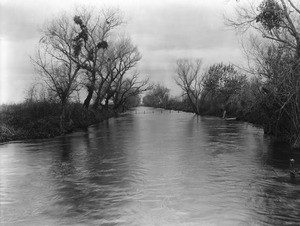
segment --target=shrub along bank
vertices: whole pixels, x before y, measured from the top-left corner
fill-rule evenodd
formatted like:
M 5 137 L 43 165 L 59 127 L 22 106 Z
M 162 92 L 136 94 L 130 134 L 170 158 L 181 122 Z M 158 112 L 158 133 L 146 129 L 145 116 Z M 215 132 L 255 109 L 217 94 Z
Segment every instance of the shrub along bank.
M 53 103 L 45 101 L 43 102 L 27 102 L 19 104 L 7 105 L 2 105 L 0 108 L 0 142 L 29 139 L 48 138 L 57 136 L 69 133 L 75 130 L 87 128 L 88 126 L 102 121 L 115 116 L 119 113 L 110 108 L 93 111 L 85 109 L 78 103 L 73 103 L 68 106 L 68 110 L 63 129 L 61 126 L 61 105 L 57 103 Z

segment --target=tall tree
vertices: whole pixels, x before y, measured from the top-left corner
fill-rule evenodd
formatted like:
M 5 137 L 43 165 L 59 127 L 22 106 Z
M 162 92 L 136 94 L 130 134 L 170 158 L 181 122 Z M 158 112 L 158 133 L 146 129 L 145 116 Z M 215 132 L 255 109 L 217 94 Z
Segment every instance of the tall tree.
M 120 40 L 113 42 L 110 46 L 107 51 L 107 61 L 104 65 L 101 73 L 101 77 L 97 83 L 96 97 L 93 105 L 94 109 L 97 109 L 99 105 L 104 98 L 108 100 L 113 97 L 115 92 L 117 91 L 116 87 L 119 82 L 123 80 L 123 78 L 126 74 L 128 72 L 134 68 L 140 60 L 141 56 L 136 46 L 134 46 L 129 38 L 121 38 Z M 106 107 L 108 102 L 106 100 Z
M 65 128 L 66 116 L 67 106 L 70 96 L 76 91 L 80 89 L 80 83 L 78 79 L 80 72 L 80 66 L 72 61 L 71 59 L 57 50 L 57 43 L 47 39 L 41 39 L 40 43 L 38 47 L 37 52 L 35 57 L 31 58 L 36 70 L 46 84 L 50 91 L 54 93 L 59 99 L 61 103 L 62 109 L 60 123 L 61 130 Z M 73 37 L 71 32 L 65 34 L 65 39 Z M 62 23 L 63 28 L 68 29 L 68 24 L 66 23 Z M 69 46 L 69 50 L 72 48 Z
M 175 80 L 177 85 L 182 89 L 183 93 L 188 99 L 193 109 L 194 113 L 199 114 L 200 114 L 200 101 L 202 93 L 203 86 L 202 82 L 203 78 L 203 74 L 201 74 L 201 68 L 202 62 L 200 59 L 192 60 L 182 59 L 177 61 L 177 66 L 176 73 L 177 71 L 177 76 Z
M 237 7 L 237 18 L 233 20 L 229 20 L 231 26 L 243 31 L 253 29 L 267 42 L 263 45 L 254 45 L 257 54 L 255 57 L 255 73 L 265 77 L 265 83 L 263 88 L 264 94 L 267 100 L 263 103 L 270 121 L 276 122 L 269 131 L 274 134 L 281 137 L 287 137 L 294 147 L 300 148 L 300 117 L 300 46 L 300 10 L 299 3 L 294 0 L 262 0 L 258 6 L 251 3 L 246 7 Z
M 43 36 L 41 40 L 49 45 L 51 45 L 55 52 L 71 61 L 84 72 L 85 76 L 83 83 L 87 90 L 87 95 L 84 102 L 84 107 L 88 109 L 95 90 L 96 82 L 101 76 L 101 72 L 105 62 L 106 62 L 105 51 L 108 46 L 109 39 L 115 29 L 123 23 L 117 11 L 105 10 L 96 12 L 91 10 L 82 9 L 72 16 L 64 15 L 49 22 L 42 31 L 43 32 Z
M 73 54 L 82 67 L 87 71 L 86 76 L 87 74 L 86 80 L 87 96 L 84 102 L 84 107 L 88 109 L 90 102 L 97 87 L 96 86 L 97 80 L 101 80 L 102 84 L 106 80 L 103 74 L 103 68 L 107 62 L 108 58 L 106 58 L 105 51 L 108 47 L 108 41 L 113 30 L 122 24 L 123 22 L 117 11 L 103 11 L 97 15 L 92 14 L 86 11 L 78 13 L 78 15 L 74 17 L 74 21 L 78 28 L 77 32 L 77 36 L 73 39 L 73 47 L 74 51 Z

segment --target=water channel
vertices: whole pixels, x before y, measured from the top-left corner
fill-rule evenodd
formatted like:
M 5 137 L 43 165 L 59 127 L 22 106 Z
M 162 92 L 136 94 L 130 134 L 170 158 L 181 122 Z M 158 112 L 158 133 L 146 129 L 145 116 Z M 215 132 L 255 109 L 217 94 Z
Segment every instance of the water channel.
M 157 225 L 300 225 L 300 182 L 290 180 L 288 172 L 290 153 L 286 146 L 273 143 L 270 138 L 264 135 L 262 130 L 247 123 L 235 121 L 226 121 L 213 117 L 201 117 L 187 113 L 140 107 L 120 116 L 90 127 L 86 130 L 51 139 L 9 143 L 0 145 L 0 195 L 1 225 L 128 225 L 132 226 Z M 300 157 L 292 156 L 296 159 L 296 163 L 300 163 Z

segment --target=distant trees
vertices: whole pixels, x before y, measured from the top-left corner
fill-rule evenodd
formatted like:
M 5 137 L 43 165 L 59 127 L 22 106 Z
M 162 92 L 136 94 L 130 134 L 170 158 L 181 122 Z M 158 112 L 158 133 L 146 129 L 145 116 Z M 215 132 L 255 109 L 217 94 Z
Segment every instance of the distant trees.
M 200 114 L 200 100 L 202 93 L 202 88 L 203 74 L 201 74 L 201 69 L 202 61 L 199 59 L 193 60 L 183 59 L 182 59 L 177 61 L 177 65 L 176 72 L 177 76 L 175 80 L 177 85 L 182 89 L 184 97 L 185 96 L 186 96 L 190 103 L 193 109 L 193 110 L 196 114 Z
M 134 98 L 139 96 L 139 94 L 150 89 L 151 89 L 151 87 L 148 83 L 148 79 L 138 81 L 138 74 L 134 74 L 133 76 L 129 78 L 123 79 L 118 80 L 118 83 L 114 91 L 113 96 L 114 109 L 116 109 L 121 108 L 122 110 L 126 109 L 131 106 L 129 105 Z
M 136 107 L 140 105 L 141 103 L 141 97 L 139 96 L 130 96 L 132 97 L 128 97 L 125 102 L 126 107 Z
M 147 93 L 143 99 L 143 102 L 145 106 L 158 107 L 166 108 L 167 104 L 169 100 L 169 94 L 170 90 L 162 85 L 161 84 L 157 84 L 152 87 L 151 91 Z
M 233 105 L 236 105 L 239 100 L 238 96 L 243 88 L 243 87 L 246 82 L 246 77 L 242 75 L 236 70 L 234 66 L 230 64 L 226 65 L 222 63 L 218 63 L 220 64 L 215 64 L 209 67 L 208 71 L 204 74 L 203 83 L 203 88 L 202 97 L 201 97 L 203 101 L 209 103 L 210 107 L 215 109 L 217 108 L 229 111 L 228 107 L 233 107 Z
M 222 63 L 211 65 L 206 72 L 201 69 L 201 60 L 189 60 L 185 59 L 177 61 L 177 76 L 175 79 L 178 86 L 182 89 L 184 98 L 188 100 L 194 113 L 199 114 L 206 112 L 220 112 L 221 109 L 226 110 L 230 104 L 232 106 L 238 102 L 237 96 L 240 92 L 246 80 L 245 76 L 240 75 L 233 65 L 226 65 Z

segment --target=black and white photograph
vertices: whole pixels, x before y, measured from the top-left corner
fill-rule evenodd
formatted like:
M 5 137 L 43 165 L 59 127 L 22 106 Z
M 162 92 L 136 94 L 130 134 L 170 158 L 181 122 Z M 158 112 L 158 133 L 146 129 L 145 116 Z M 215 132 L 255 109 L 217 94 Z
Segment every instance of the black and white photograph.
M 0 0 L 0 225 L 7 226 L 220 226 L 269 226 L 300 225 L 300 0 L 4 0 Z

